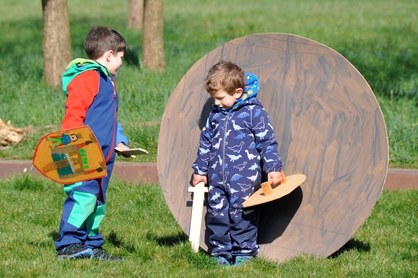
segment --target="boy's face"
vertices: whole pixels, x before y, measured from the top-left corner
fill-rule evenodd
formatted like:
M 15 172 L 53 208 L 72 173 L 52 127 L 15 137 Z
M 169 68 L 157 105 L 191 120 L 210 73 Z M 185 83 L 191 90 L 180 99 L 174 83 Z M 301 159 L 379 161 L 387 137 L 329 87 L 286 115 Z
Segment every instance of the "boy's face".
M 228 109 L 232 107 L 237 99 L 239 99 L 242 95 L 243 90 L 240 88 L 238 88 L 233 95 L 228 94 L 224 89 L 219 89 L 212 97 L 214 101 L 214 104 L 219 107 L 224 109 Z
M 115 56 L 112 50 L 111 52 L 108 59 L 107 68 L 110 74 L 115 75 L 116 75 L 117 71 L 120 67 L 122 64 L 122 59 L 124 55 L 124 52 L 118 52 Z

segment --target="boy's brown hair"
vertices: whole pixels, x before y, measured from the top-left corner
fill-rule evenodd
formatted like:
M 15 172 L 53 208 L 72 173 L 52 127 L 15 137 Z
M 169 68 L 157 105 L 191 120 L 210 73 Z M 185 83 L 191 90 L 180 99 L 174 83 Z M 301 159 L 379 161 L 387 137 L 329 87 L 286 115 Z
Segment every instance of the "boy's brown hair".
M 243 89 L 245 85 L 245 76 L 244 72 L 240 67 L 233 63 L 228 61 L 220 61 L 212 67 L 209 71 L 205 80 L 205 88 L 208 93 L 212 96 L 220 89 L 225 90 L 228 94 L 233 95 L 236 89 L 241 88 Z
M 91 28 L 86 38 L 84 45 L 85 52 L 90 59 L 96 60 L 102 56 L 105 52 L 109 50 L 113 50 L 115 56 L 119 52 L 126 52 L 127 46 L 125 38 L 116 31 L 109 27 L 103 26 L 98 26 Z

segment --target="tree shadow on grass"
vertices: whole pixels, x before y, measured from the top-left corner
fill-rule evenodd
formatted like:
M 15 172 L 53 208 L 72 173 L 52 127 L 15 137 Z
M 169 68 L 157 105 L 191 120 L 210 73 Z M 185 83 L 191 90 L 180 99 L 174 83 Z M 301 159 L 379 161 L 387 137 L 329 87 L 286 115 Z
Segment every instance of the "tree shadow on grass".
M 354 250 L 358 251 L 359 253 L 368 252 L 370 251 L 371 247 L 369 243 L 367 243 L 360 241 L 356 239 L 350 239 L 346 244 L 334 253 L 328 257 L 328 258 L 332 259 L 337 258 L 342 254 L 349 251 Z

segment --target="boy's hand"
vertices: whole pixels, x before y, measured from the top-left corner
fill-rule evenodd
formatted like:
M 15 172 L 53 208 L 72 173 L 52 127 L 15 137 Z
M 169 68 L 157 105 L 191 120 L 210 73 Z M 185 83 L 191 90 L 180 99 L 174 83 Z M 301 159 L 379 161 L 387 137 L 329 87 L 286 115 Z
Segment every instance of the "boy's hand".
M 119 143 L 119 145 L 118 143 L 115 149 L 118 154 L 118 155 L 122 155 L 123 157 L 128 158 L 132 157 L 131 155 L 127 155 L 120 152 L 122 152 L 128 150 L 130 150 L 130 148 L 124 144 L 123 143 Z
M 130 149 L 129 147 L 122 143 L 118 143 L 116 147 L 116 149 L 120 150 L 121 151 L 129 150 Z
M 195 173 L 193 175 L 192 185 L 195 186 L 200 182 L 204 182 L 202 183 L 207 184 L 207 176 L 203 176 Z
M 275 186 L 279 184 L 282 180 L 282 177 L 281 172 L 271 172 L 269 173 L 268 174 L 268 180 L 271 181 L 272 181 L 272 185 Z

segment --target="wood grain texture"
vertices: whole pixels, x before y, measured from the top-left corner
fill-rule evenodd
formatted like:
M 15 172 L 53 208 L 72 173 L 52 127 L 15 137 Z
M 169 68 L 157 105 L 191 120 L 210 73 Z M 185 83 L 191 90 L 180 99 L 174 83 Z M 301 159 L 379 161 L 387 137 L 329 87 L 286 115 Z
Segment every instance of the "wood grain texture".
M 388 161 L 388 146 L 386 128 L 380 108 L 370 87 L 360 73 L 340 54 L 326 46 L 305 38 L 288 34 L 255 34 L 230 41 L 210 52 L 195 63 L 181 80 L 170 98 L 163 115 L 159 137 L 157 165 L 160 183 L 168 206 L 184 232 L 188 234 L 190 227 L 191 205 L 191 195 L 188 190 L 192 173 L 191 166 L 196 157 L 200 132 L 211 108 L 212 103 L 204 88 L 203 80 L 211 66 L 222 59 L 234 62 L 248 72 L 256 73 L 260 80 L 260 91 L 258 97 L 269 114 L 275 130 L 286 175 L 303 174 L 308 178 L 299 188 L 283 198 L 260 206 L 259 231 L 260 256 L 281 262 L 302 253 L 329 256 L 343 246 L 354 234 L 370 214 L 380 195 L 386 178 Z M 208 251 L 207 232 L 204 222 L 201 231 L 201 248 Z

